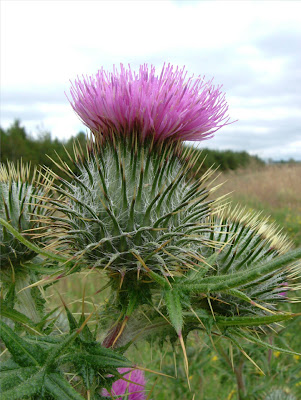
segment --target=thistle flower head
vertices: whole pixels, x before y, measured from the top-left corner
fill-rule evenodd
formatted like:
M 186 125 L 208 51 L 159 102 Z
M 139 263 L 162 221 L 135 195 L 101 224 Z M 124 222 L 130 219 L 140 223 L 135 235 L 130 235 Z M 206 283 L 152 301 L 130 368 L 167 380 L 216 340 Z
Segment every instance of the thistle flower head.
M 187 72 L 183 69 L 175 68 L 170 64 L 163 66 L 161 73 L 157 75 L 154 66 L 141 65 L 138 73 L 132 71 L 130 67 L 126 69 L 121 63 L 119 72 L 114 66 L 113 73 L 106 72 L 102 67 L 95 76 L 78 78 L 71 88 L 72 106 L 86 126 L 95 134 L 109 135 L 113 132 L 127 136 L 137 132 L 142 140 L 150 136 L 154 136 L 155 140 L 177 140 L 198 141 L 210 138 L 220 128 L 230 122 L 227 116 L 228 107 L 220 86 L 215 87 L 211 81 L 205 81 L 204 77 L 191 77 L 186 79 Z
M 119 400 L 126 398 L 129 400 L 146 400 L 145 389 L 145 384 L 146 384 L 144 375 L 143 371 L 135 369 L 131 370 L 127 368 L 119 368 L 118 370 L 120 374 L 125 374 L 122 376 L 126 379 L 120 379 L 114 382 L 112 386 L 111 393 L 114 396 L 114 399 Z M 102 396 L 111 398 L 111 396 L 107 390 L 103 390 Z M 121 397 L 115 397 L 116 396 L 123 396 Z M 128 382 L 128 380 L 132 382 Z
M 40 241 L 39 237 L 41 233 L 41 225 L 40 216 L 46 212 L 40 208 L 44 201 L 35 196 L 44 196 L 49 190 L 48 186 L 43 187 L 44 178 L 34 170 L 31 175 L 30 165 L 26 164 L 18 163 L 16 167 L 8 161 L 7 165 L 0 163 L 0 217 L 11 224 L 14 229 L 31 241 L 35 235 L 35 240 Z M 21 243 L 9 232 L 1 224 L 0 233 L 1 250 L 0 259 L 2 268 L 10 267 L 11 263 L 17 265 L 33 258 L 36 254 Z
M 246 272 L 253 267 L 272 260 L 278 256 L 284 254 L 290 250 L 293 245 L 286 235 L 282 233 L 278 226 L 274 223 L 270 223 L 268 217 L 264 218 L 260 216 L 260 213 L 248 212 L 242 207 L 236 206 L 234 209 L 228 207 L 219 211 L 214 219 L 214 239 L 225 243 L 223 249 L 219 252 L 214 265 L 215 270 L 211 270 L 210 274 L 214 275 L 233 276 L 240 273 Z M 283 282 L 287 290 L 293 289 L 292 284 L 284 281 L 289 280 L 292 270 L 292 265 L 288 265 L 277 269 L 272 273 L 262 274 L 247 285 L 243 284 L 235 287 L 246 295 L 253 301 L 247 306 L 246 301 L 234 296 L 231 297 L 231 291 L 220 292 L 212 303 L 216 304 L 218 313 L 226 315 L 235 315 L 264 314 L 269 310 L 273 311 L 277 310 L 277 303 L 284 300 L 283 291 Z

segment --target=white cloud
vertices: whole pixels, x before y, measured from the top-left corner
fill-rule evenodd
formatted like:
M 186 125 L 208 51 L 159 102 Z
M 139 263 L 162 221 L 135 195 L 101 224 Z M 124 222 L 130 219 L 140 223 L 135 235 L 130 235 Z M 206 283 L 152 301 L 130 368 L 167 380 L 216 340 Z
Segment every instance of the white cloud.
M 160 68 L 164 61 L 187 66 L 188 73 L 207 74 L 208 78 L 214 75 L 216 84 L 225 83 L 232 119 L 240 119 L 237 124 L 224 129 L 217 136 L 227 136 L 229 145 L 234 142 L 236 131 L 247 134 L 248 127 L 256 126 L 258 135 L 291 118 L 291 128 L 300 116 L 296 102 L 300 92 L 296 83 L 301 75 L 296 46 L 301 32 L 301 2 L 247 1 L 145 1 L 24 1 L 1 1 L 1 58 L 2 116 L 1 125 L 5 127 L 10 123 L 14 112 L 20 116 L 25 126 L 32 130 L 42 122 L 55 136 L 68 137 L 83 127 L 69 105 L 64 93 L 69 90 L 69 79 L 74 80 L 77 75 L 94 73 L 102 66 L 111 71 L 113 64 L 130 63 L 134 69 L 144 62 L 152 63 Z M 213 139 L 212 144 L 223 146 L 220 142 Z M 245 149 L 253 151 L 251 147 Z

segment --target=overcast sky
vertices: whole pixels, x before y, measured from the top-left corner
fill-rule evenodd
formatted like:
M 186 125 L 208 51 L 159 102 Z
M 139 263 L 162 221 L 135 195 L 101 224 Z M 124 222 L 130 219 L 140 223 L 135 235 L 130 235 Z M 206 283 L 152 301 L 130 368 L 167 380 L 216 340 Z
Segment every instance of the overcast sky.
M 154 64 L 159 71 L 164 62 L 186 67 L 188 74 L 204 75 L 209 79 L 214 77 L 214 84 L 223 84 L 231 118 L 237 122 L 218 131 L 213 139 L 203 142 L 201 146 L 219 149 L 246 150 L 263 158 L 285 159 L 290 158 L 301 159 L 301 1 L 166 1 L 162 0 L 110 1 L 26 1 L 1 0 L 1 127 L 6 128 L 18 117 L 29 132 L 34 135 L 41 129 L 49 130 L 54 137 L 67 138 L 81 130 L 87 131 L 73 111 L 64 93 L 69 91 L 70 81 L 83 74 L 94 75 L 101 66 L 111 71 L 113 64 L 128 63 L 136 70 L 141 63 Z

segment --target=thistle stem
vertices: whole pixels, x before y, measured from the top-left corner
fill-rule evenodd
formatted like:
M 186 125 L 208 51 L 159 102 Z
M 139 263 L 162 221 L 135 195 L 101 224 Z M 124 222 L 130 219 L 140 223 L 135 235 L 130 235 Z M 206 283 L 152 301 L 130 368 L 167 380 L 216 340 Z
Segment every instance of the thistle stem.
M 246 390 L 244 378 L 243 373 L 244 361 L 242 360 L 239 364 L 239 366 L 234 368 L 236 379 L 238 391 L 238 400 L 246 400 Z

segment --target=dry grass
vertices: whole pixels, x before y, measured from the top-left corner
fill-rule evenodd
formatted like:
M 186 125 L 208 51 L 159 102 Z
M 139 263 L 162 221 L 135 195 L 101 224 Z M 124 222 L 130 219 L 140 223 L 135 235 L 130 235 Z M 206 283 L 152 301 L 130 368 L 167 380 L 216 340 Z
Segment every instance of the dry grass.
M 301 163 L 292 163 L 294 164 L 276 165 L 271 165 L 255 170 L 240 170 L 236 172 L 225 173 L 219 178 L 222 182 L 226 178 L 226 182 L 222 189 L 225 192 L 234 191 L 234 198 L 239 197 L 248 199 L 250 198 L 258 200 L 261 204 L 265 204 L 273 208 L 281 208 L 286 207 L 301 211 Z
M 226 193 L 233 192 L 230 196 L 233 204 L 239 203 L 255 210 L 263 210 L 263 214 L 271 216 L 289 235 L 294 240 L 297 245 L 301 245 L 301 163 L 289 163 L 291 164 L 269 165 L 258 169 L 239 170 L 234 172 L 222 173 L 217 181 L 226 183 L 218 190 L 221 195 Z

